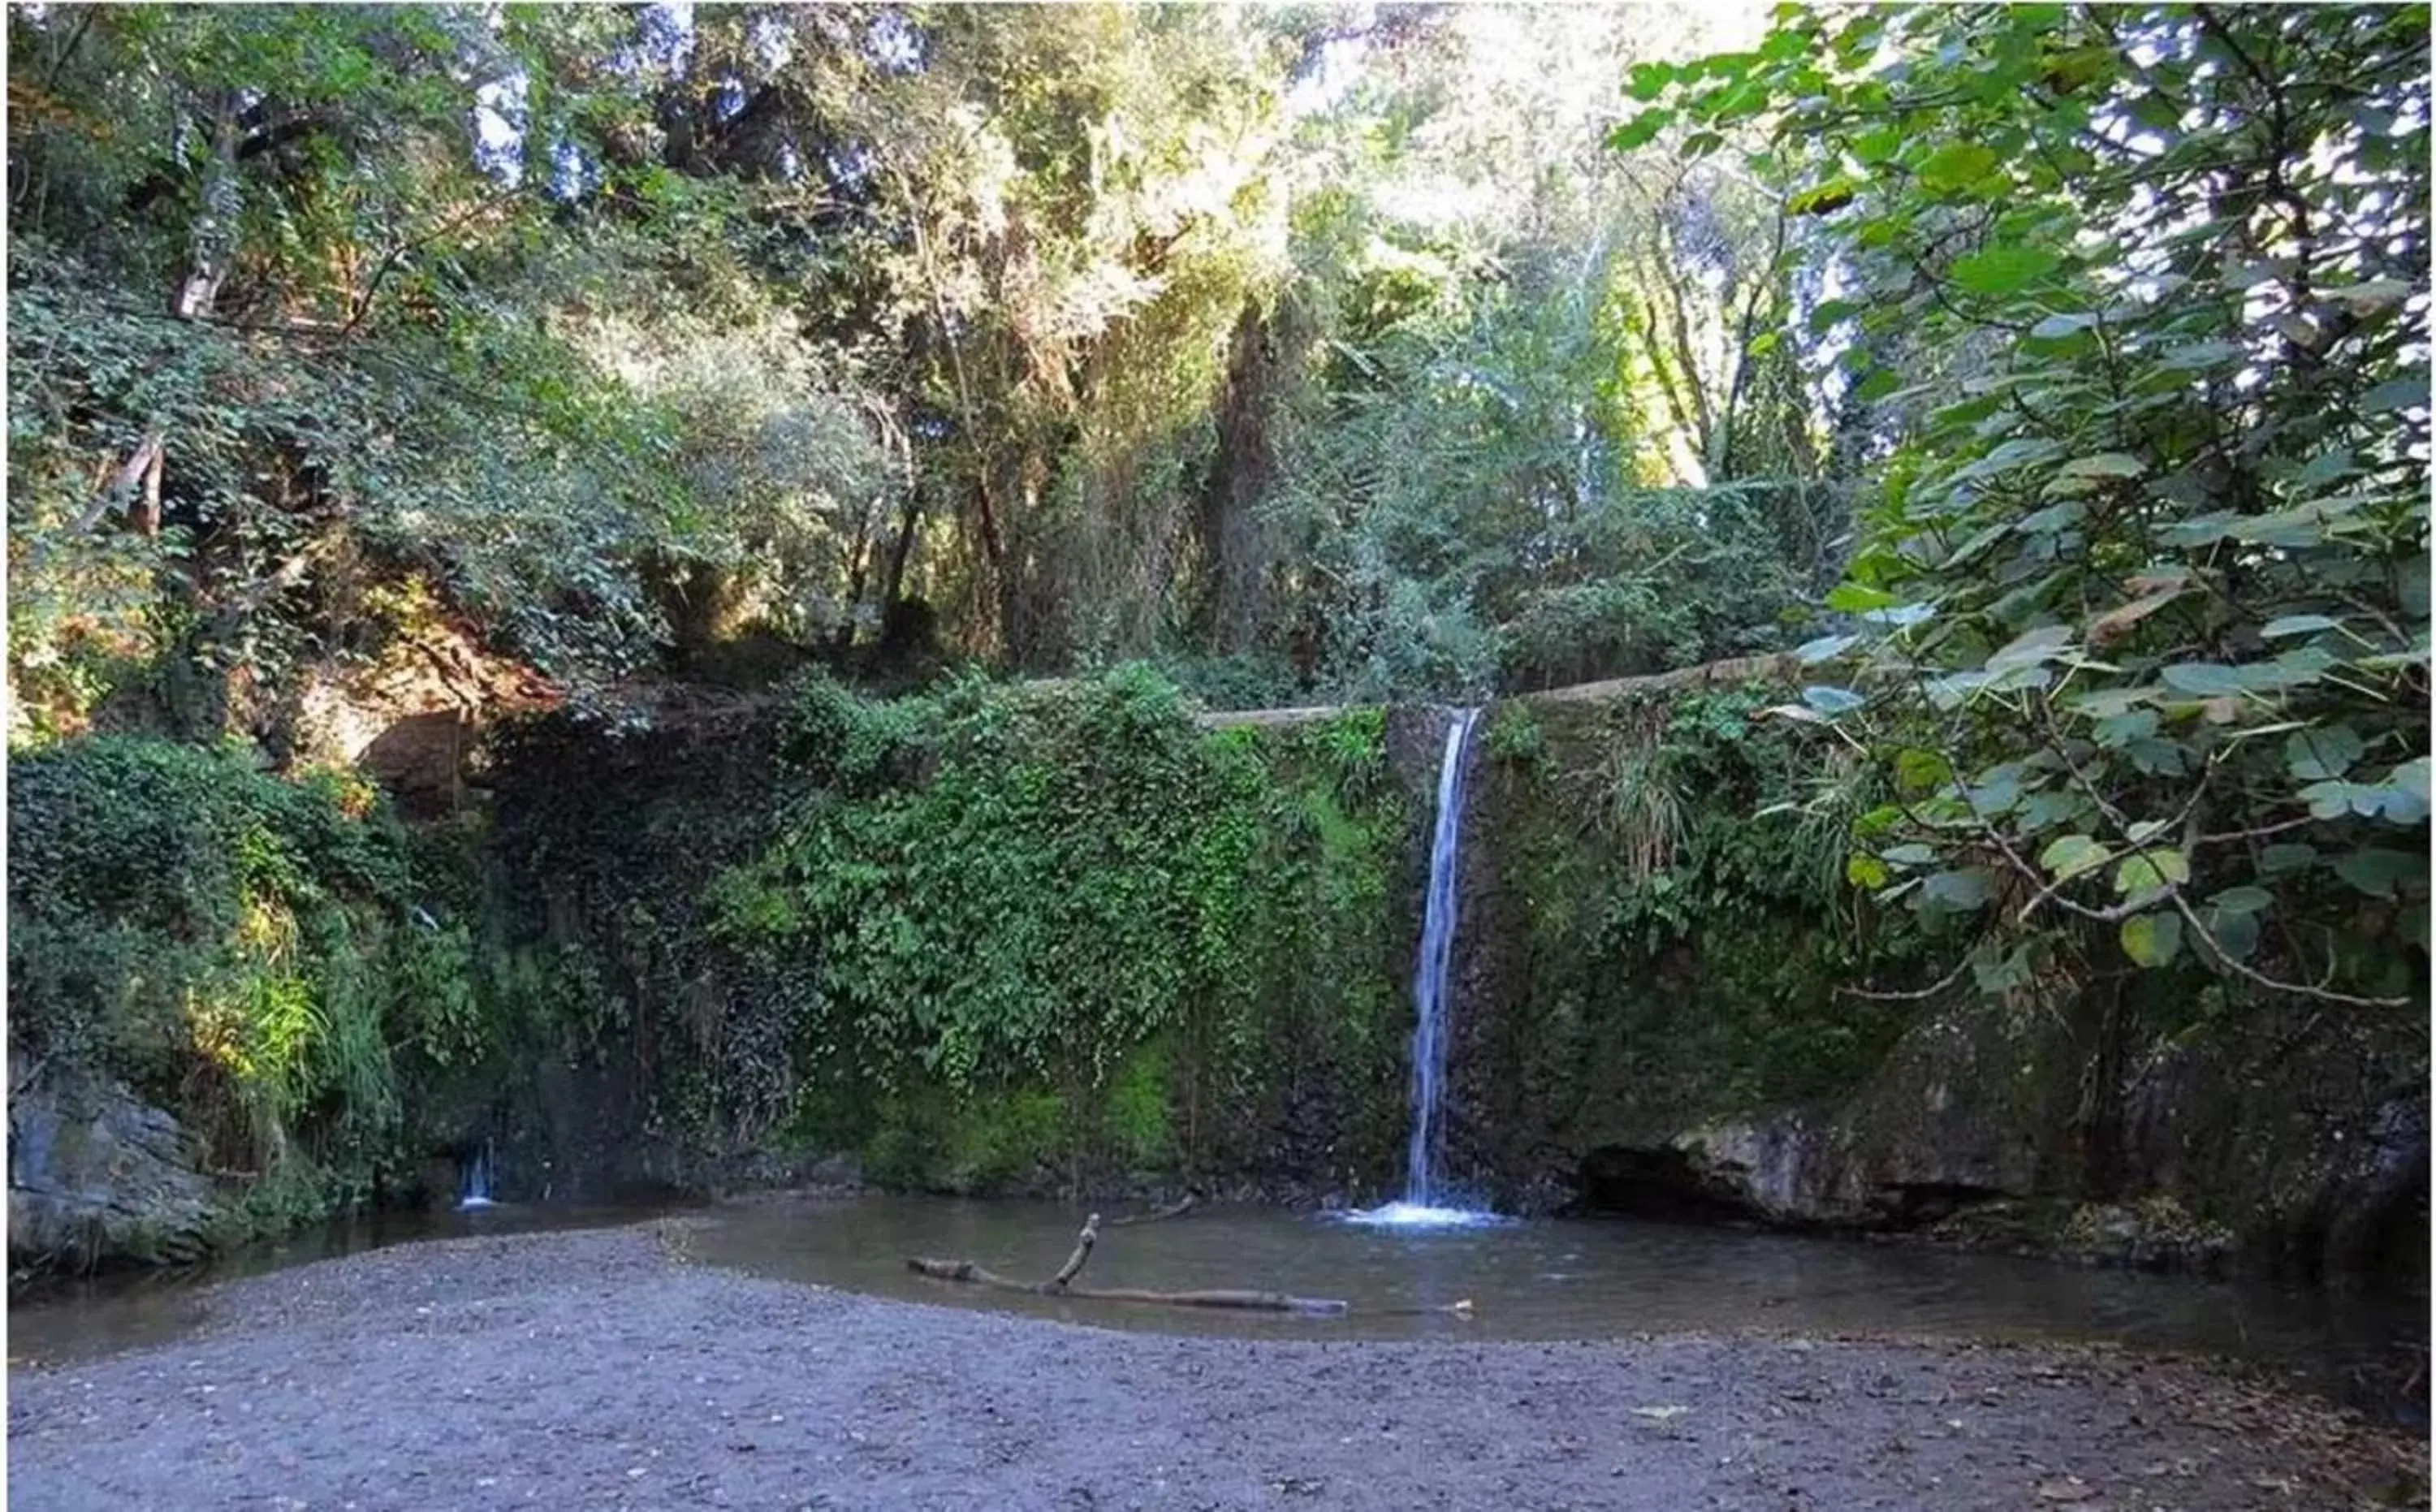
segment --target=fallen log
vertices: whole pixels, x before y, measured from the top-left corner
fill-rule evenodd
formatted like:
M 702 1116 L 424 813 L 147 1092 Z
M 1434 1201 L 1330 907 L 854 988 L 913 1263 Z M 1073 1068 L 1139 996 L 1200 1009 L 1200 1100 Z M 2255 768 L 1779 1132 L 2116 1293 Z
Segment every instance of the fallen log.
M 1305 1297 L 1279 1292 L 1229 1289 L 1166 1292 L 1125 1288 L 1097 1289 L 1073 1287 L 1070 1283 L 1083 1269 L 1096 1244 L 1101 1220 L 1097 1213 L 1089 1215 L 1068 1260 L 1052 1279 L 1032 1283 L 997 1274 L 972 1260 L 909 1257 L 907 1269 L 929 1277 L 1023 1295 L 1065 1297 L 1082 1300 L 1317 1316 L 1344 1315 L 1354 1310 L 1343 1299 Z M 1381 1315 L 1449 1315 L 1470 1318 L 1473 1305 L 1467 1299 L 1451 1304 L 1383 1309 Z
M 1347 1313 L 1350 1306 L 1342 1299 L 1301 1297 L 1280 1293 L 1239 1290 L 1210 1290 L 1166 1292 L 1134 1289 L 1078 1288 L 1053 1280 L 1034 1283 L 1004 1277 L 966 1260 L 944 1260 L 916 1257 L 906 1260 L 909 1270 L 936 1279 L 978 1285 L 1010 1293 L 1087 1300 L 1223 1310 L 1322 1315 Z

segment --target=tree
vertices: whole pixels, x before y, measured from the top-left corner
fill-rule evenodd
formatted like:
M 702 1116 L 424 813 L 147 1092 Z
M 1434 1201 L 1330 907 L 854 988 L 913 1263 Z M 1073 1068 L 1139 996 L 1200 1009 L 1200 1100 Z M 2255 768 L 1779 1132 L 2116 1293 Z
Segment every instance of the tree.
M 1813 663 L 1852 665 L 1851 687 L 1816 686 L 1784 717 L 1826 724 L 1893 781 L 1902 798 L 1862 819 L 1849 874 L 1883 896 L 1984 920 L 1984 941 L 1965 964 L 1992 990 L 2066 963 L 2097 971 L 2108 952 L 2152 969 L 2194 960 L 2235 988 L 2351 1004 L 2402 1004 L 2416 993 L 2426 940 L 2427 774 L 2427 26 L 2416 9 L 2032 7 L 1790 12 L 1757 50 L 1636 72 L 1632 92 L 1650 106 L 1626 131 L 1757 132 L 1751 159 L 1830 239 L 1847 288 L 1809 321 L 1841 347 L 1855 395 L 1897 402 L 1863 508 L 1861 548 L 1829 603 L 1854 623 L 1804 650 Z M 1907 372 L 1871 359 L 1901 351 L 1937 362 Z

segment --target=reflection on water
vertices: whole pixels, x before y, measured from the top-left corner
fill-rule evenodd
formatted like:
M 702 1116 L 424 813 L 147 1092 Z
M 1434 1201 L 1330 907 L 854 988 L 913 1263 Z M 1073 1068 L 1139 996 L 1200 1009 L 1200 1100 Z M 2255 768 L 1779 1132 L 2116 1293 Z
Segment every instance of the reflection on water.
M 2291 1371 L 2305 1383 L 2426 1425 L 2425 1381 L 2396 1402 L 2398 1385 L 2427 1354 L 2426 1301 L 2377 1301 L 2332 1292 L 2205 1281 L 1914 1247 L 1618 1220 L 1540 1221 L 1470 1228 L 1383 1229 L 1263 1208 L 1203 1208 L 1175 1220 L 1105 1228 L 1079 1284 L 1158 1290 L 1251 1288 L 1348 1300 L 1356 1311 L 1336 1319 L 1187 1311 L 987 1292 L 910 1275 L 907 1256 L 972 1260 L 1003 1275 L 1034 1279 L 1053 1274 L 1073 1246 L 1080 1211 L 1052 1204 L 877 1196 L 707 1208 L 688 1247 L 696 1260 L 765 1276 L 934 1304 L 994 1309 L 1114 1328 L 1263 1337 L 1368 1337 L 1553 1340 L 1674 1332 L 1897 1333 L 2069 1342 L 2109 1341 L 2141 1347 L 2220 1355 Z M 530 1207 L 380 1215 L 236 1253 L 200 1277 L 157 1275 L 53 1287 L 9 1306 L 10 1364 L 51 1363 L 179 1338 L 201 1323 L 208 1300 L 196 1285 L 404 1241 L 631 1223 L 670 1209 L 662 1206 Z M 1472 1319 L 1366 1311 L 1442 1305 L 1466 1298 L 1476 1304 Z
M 44 1280 L 9 1299 L 8 1356 L 10 1366 L 58 1364 L 174 1340 L 200 1329 L 208 1312 L 204 1285 L 413 1241 L 617 1225 L 670 1211 L 670 1203 L 595 1206 L 484 1204 L 475 1208 L 372 1212 L 231 1251 L 203 1267 L 112 1273 L 93 1279 Z
M 1011 1311 L 1122 1329 L 1277 1337 L 1369 1337 L 1554 1340 L 1694 1331 L 1933 1334 L 2030 1341 L 2099 1342 L 2223 1356 L 2294 1370 L 2316 1387 L 2357 1398 L 2363 1371 L 2385 1379 L 2385 1393 L 2427 1352 L 2427 1308 L 2306 1290 L 2217 1282 L 1920 1247 L 1620 1220 L 1549 1220 L 1470 1228 L 1386 1229 L 1268 1209 L 1215 1208 L 1171 1221 L 1105 1229 L 1079 1285 L 1165 1290 L 1244 1287 L 1349 1300 L 1355 1312 L 1334 1319 L 1172 1310 L 1000 1294 L 911 1275 L 906 1256 L 973 1260 L 1000 1274 L 1029 1279 L 1052 1276 L 1072 1247 L 1079 1214 L 1059 1205 L 874 1196 L 720 1210 L 691 1243 L 696 1259 L 757 1274 L 932 1303 Z M 1363 1310 L 1434 1306 L 1469 1298 L 1476 1307 L 1470 1321 L 1435 1314 L 1366 1315 Z

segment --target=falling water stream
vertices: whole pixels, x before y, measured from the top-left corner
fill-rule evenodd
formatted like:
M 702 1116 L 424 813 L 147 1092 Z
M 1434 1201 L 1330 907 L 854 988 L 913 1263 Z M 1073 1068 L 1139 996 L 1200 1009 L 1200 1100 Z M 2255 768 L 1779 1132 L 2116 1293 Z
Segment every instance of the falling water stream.
M 1416 1022 L 1412 1053 L 1413 1123 L 1408 1149 L 1405 1190 L 1402 1199 L 1348 1216 L 1351 1222 L 1392 1226 L 1466 1226 L 1496 1222 L 1494 1214 L 1453 1206 L 1436 1171 L 1442 1123 L 1441 1112 L 1449 1039 L 1447 982 L 1458 915 L 1458 878 L 1467 759 L 1479 708 L 1459 709 L 1449 726 L 1441 762 L 1419 957 L 1415 979 Z
M 478 1209 L 496 1206 L 492 1190 L 493 1180 L 491 1145 L 486 1141 L 478 1152 L 463 1163 L 461 1171 L 459 1208 L 463 1209 Z

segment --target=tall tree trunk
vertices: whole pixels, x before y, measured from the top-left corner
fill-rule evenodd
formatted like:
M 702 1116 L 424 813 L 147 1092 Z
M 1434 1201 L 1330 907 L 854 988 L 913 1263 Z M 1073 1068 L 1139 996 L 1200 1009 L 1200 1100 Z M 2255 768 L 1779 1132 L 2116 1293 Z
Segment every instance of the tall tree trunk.
M 1267 424 L 1281 364 L 1279 347 L 1291 339 L 1283 310 L 1278 320 L 1264 319 L 1257 304 L 1246 303 L 1233 334 L 1227 374 L 1217 409 L 1218 443 L 1199 495 L 1195 523 L 1201 572 L 1191 617 L 1195 638 L 1212 654 L 1228 655 L 1248 649 L 1257 635 L 1263 607 L 1261 600 L 1273 549 L 1256 512 L 1276 473 L 1275 444 Z

